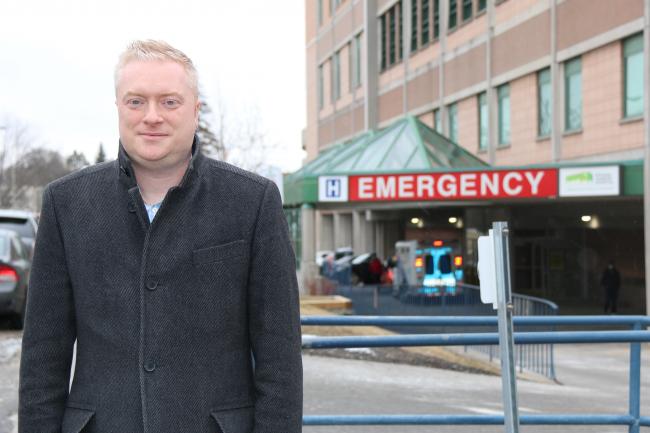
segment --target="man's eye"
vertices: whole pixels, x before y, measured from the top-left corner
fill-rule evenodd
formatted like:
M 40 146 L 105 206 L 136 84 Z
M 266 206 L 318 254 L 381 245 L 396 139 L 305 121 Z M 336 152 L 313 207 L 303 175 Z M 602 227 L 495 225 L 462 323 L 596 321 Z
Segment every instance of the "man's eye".
M 127 100 L 127 105 L 133 107 L 138 107 L 142 105 L 143 105 L 143 101 L 142 101 L 138 99 L 129 99 L 131 100 Z
M 179 105 L 179 101 L 177 100 L 171 99 L 167 99 L 163 101 L 163 105 L 169 108 L 174 108 L 178 106 Z

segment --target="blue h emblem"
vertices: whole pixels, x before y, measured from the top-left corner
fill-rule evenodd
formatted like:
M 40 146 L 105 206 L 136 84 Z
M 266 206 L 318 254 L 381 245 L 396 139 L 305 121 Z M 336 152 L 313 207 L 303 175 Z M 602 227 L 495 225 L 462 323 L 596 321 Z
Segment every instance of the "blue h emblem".
M 325 194 L 327 198 L 337 198 L 341 197 L 341 179 L 326 179 L 326 188 Z

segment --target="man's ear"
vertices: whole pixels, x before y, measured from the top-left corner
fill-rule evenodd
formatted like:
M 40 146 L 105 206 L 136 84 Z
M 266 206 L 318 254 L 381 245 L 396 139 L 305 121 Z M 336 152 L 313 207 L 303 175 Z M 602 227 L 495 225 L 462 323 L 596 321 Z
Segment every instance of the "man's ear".
M 200 111 L 201 102 L 198 98 L 195 107 L 195 118 L 196 128 L 198 128 Z

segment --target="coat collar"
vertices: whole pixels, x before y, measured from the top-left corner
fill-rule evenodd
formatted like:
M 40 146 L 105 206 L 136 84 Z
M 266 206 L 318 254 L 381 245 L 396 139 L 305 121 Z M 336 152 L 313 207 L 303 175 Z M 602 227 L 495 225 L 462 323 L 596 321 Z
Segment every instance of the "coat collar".
M 191 158 L 187 169 L 179 185 L 179 188 L 183 188 L 190 185 L 198 175 L 202 164 L 205 157 L 201 153 L 197 134 L 195 135 L 192 143 Z M 120 140 L 119 144 L 118 157 L 118 174 L 120 181 L 124 183 L 129 188 L 137 187 L 137 183 L 130 158 Z

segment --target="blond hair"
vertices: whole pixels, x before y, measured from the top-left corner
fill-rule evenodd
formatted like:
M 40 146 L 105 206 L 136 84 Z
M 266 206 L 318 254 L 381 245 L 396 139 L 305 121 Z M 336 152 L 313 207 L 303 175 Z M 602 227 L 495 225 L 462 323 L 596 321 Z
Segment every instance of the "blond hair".
M 114 79 L 116 91 L 120 72 L 125 65 L 132 61 L 173 61 L 183 66 L 187 74 L 194 93 L 198 96 L 198 75 L 193 63 L 187 55 L 163 41 L 150 39 L 148 40 L 137 40 L 130 43 L 127 47 L 125 51 L 120 54 L 114 73 Z

